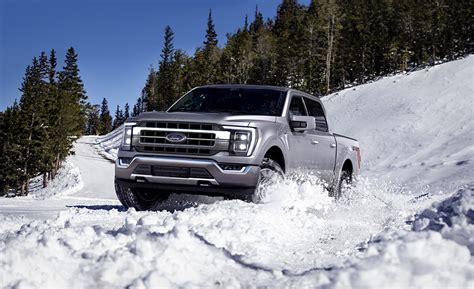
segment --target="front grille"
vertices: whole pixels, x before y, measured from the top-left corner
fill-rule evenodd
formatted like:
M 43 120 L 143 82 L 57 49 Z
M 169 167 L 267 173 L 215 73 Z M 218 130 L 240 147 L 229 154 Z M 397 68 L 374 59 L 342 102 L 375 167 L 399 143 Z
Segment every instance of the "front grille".
M 160 131 L 142 130 L 140 134 L 140 143 L 159 144 L 183 145 L 204 146 L 212 147 L 215 143 L 215 134 L 211 133 L 195 133 L 185 132 L 183 133 L 187 138 L 185 142 L 178 144 L 170 142 L 166 139 L 166 135 L 170 133 L 170 131 Z
M 167 154 L 188 154 L 213 155 L 223 148 L 216 148 L 216 134 L 214 131 L 221 130 L 213 124 L 198 123 L 166 122 L 151 121 L 147 121 L 139 124 L 140 131 L 137 137 L 139 139 L 134 144 L 135 148 L 140 152 L 151 152 Z M 186 136 L 186 140 L 182 142 L 171 142 L 166 138 L 169 133 L 179 133 Z
M 162 122 L 152 121 L 148 121 L 141 124 L 146 127 L 159 128 L 179 129 L 198 130 L 213 130 L 213 125 L 211 124 L 199 123 L 193 123 L 171 122 Z
M 187 178 L 191 178 L 212 179 L 213 178 L 211 174 L 204 168 L 194 168 L 178 167 L 170 166 L 144 165 L 140 165 L 135 168 L 134 172 L 135 174 L 146 175 L 159 176 L 168 177 Z

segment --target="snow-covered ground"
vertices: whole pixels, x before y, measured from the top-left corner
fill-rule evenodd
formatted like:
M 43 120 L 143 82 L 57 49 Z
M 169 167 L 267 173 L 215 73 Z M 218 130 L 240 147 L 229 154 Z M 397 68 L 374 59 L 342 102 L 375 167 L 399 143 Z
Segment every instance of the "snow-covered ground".
M 11 288 L 182 288 L 218 287 L 231 288 L 267 287 L 319 288 L 474 288 L 474 141 L 474 90 L 473 83 L 474 56 L 410 74 L 385 78 L 373 83 L 352 88 L 324 98 L 333 131 L 359 138 L 362 146 L 363 172 L 357 188 L 341 202 L 334 203 L 310 176 L 302 184 L 292 179 L 275 189 L 270 202 L 258 205 L 236 201 L 221 201 L 193 206 L 181 211 L 139 212 L 132 210 L 124 211 L 115 198 L 113 188 L 113 163 L 101 157 L 115 158 L 120 135 L 118 131 L 100 138 L 82 138 L 76 145 L 76 155 L 70 157 L 58 180 L 47 190 L 36 191 L 28 198 L 0 199 L 0 287 Z

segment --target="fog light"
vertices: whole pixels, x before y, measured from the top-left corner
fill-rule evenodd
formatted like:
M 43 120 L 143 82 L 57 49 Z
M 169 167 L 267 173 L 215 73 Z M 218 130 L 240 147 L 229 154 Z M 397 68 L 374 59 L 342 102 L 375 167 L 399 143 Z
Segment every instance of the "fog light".
M 134 158 L 119 158 L 118 161 L 119 161 L 119 165 L 122 166 L 129 166 L 131 163 L 133 159 Z

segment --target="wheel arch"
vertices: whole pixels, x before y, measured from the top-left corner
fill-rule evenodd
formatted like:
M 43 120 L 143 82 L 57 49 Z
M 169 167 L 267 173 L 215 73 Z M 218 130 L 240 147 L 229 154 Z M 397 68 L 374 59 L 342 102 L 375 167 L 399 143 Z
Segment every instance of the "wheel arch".
M 343 164 L 339 173 L 338 180 L 339 183 L 341 177 L 343 173 L 344 172 L 348 172 L 350 177 L 351 182 L 353 179 L 354 168 L 351 159 L 346 159 Z
M 282 150 L 279 146 L 275 145 L 272 146 L 266 150 L 264 157 L 265 158 L 269 158 L 278 163 L 285 173 L 286 171 L 286 167 L 285 158 Z

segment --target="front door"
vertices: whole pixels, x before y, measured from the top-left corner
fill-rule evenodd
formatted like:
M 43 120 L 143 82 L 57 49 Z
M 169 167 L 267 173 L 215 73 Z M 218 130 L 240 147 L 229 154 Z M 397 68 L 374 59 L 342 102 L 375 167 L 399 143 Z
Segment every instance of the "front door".
M 293 130 L 288 133 L 289 155 L 288 163 L 291 169 L 305 171 L 311 168 L 315 159 L 314 149 L 314 145 L 311 143 L 312 139 L 312 134 L 306 131 L 304 132 L 298 132 Z M 292 116 L 308 116 L 307 111 L 303 101 L 303 98 L 299 96 L 292 96 L 290 104 L 288 114 L 290 120 Z

